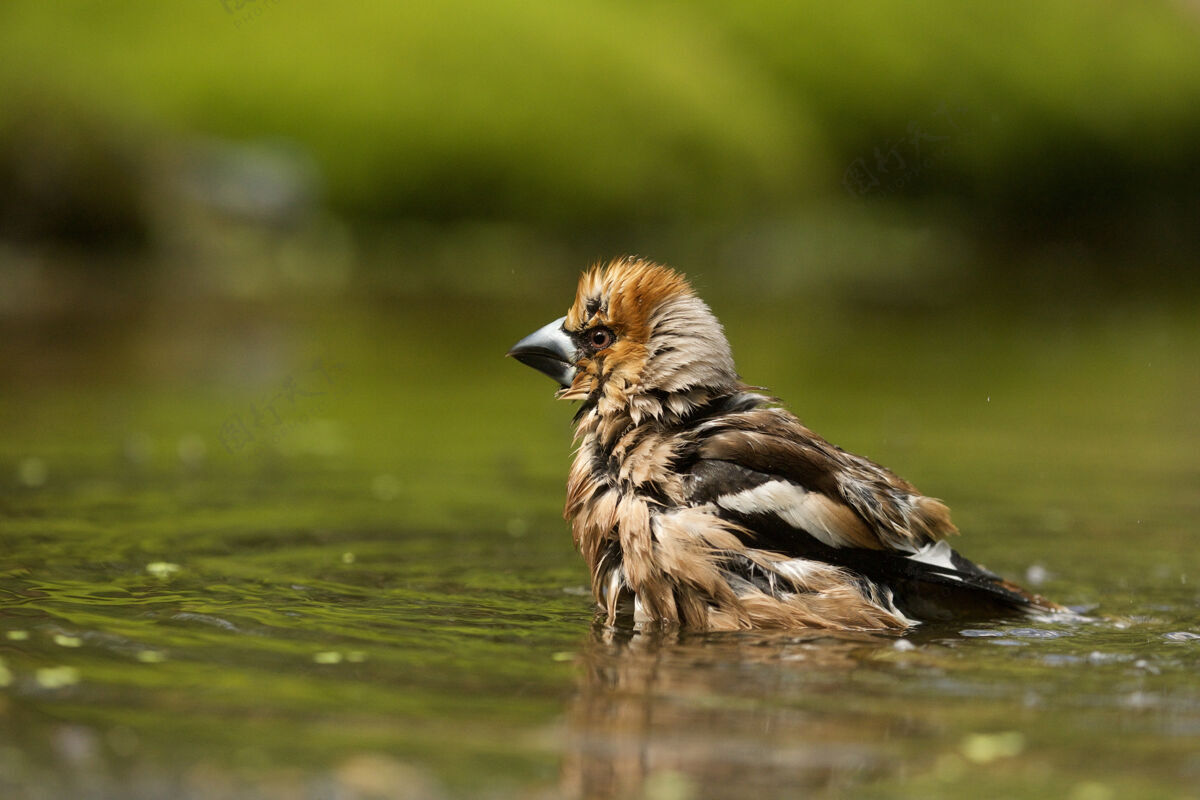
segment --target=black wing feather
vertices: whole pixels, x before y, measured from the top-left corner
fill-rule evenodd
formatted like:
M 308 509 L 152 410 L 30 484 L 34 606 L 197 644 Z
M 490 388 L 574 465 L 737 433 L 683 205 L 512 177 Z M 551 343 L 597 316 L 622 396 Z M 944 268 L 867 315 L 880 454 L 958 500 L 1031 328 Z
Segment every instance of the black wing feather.
M 951 550 L 951 560 L 955 569 L 915 560 L 898 551 L 832 547 L 803 530 L 792 526 L 772 513 L 741 514 L 722 511 L 722 515 L 745 530 L 745 543 L 750 546 L 779 553 L 788 557 L 819 561 L 840 567 L 877 585 L 891 590 L 893 601 L 903 613 L 916 619 L 931 620 L 1009 612 L 1037 605 L 1031 597 L 1002 581 L 994 574 Z
M 721 516 L 737 524 L 745 533 L 741 535 L 746 545 L 792 558 L 808 559 L 838 566 L 876 585 L 890 589 L 896 606 L 907 615 L 922 619 L 944 619 L 965 614 L 998 613 L 1036 606 L 1035 600 L 992 573 L 950 549 L 950 561 L 954 569 L 913 559 L 910 554 L 894 550 L 830 546 L 803 529 L 795 527 L 771 511 L 749 514 L 720 509 Z M 742 492 L 782 478 L 728 461 L 701 459 L 691 465 L 685 485 L 689 501 L 696 504 L 716 503 L 721 497 Z M 760 583 L 760 575 L 746 575 L 747 580 Z

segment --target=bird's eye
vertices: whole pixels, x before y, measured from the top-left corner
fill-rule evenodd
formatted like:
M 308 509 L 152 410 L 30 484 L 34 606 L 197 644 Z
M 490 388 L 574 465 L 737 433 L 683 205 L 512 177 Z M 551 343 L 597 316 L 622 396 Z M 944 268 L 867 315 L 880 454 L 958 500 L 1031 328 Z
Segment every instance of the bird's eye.
M 589 332 L 587 338 L 590 345 L 593 349 L 599 351 L 611 346 L 615 339 L 615 335 L 611 331 L 606 328 L 598 327 Z

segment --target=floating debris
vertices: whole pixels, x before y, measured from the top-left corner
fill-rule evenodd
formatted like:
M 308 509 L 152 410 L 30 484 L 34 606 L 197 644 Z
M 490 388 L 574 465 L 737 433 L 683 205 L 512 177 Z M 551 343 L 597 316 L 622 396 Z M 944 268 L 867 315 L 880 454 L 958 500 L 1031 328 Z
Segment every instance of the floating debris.
M 77 648 L 82 646 L 83 640 L 79 637 L 66 634 L 55 634 L 53 637 L 53 642 L 62 647 Z
M 77 684 L 80 680 L 80 674 L 78 669 L 68 666 L 58 666 L 37 669 L 35 673 L 35 680 L 40 687 L 47 689 L 56 689 L 63 688 Z
M 139 662 L 150 664 L 155 664 L 164 662 L 167 658 L 166 653 L 156 650 L 142 650 L 137 653 L 136 657 Z
M 1007 631 L 1007 635 L 1015 637 L 1030 639 L 1054 639 L 1067 637 L 1071 635 L 1069 632 L 1034 628 L 1012 628 Z
M 1025 749 L 1025 739 L 1023 734 L 1017 731 L 1007 731 L 995 733 L 983 733 L 971 734 L 962 741 L 961 752 L 970 761 L 977 764 L 987 764 L 1001 758 L 1013 757 L 1020 754 Z
M 181 566 L 177 564 L 169 562 L 160 562 L 148 563 L 145 568 L 147 572 L 159 579 L 166 579 L 177 573 L 181 570 Z
M 1169 641 L 1191 641 L 1200 640 L 1200 634 L 1188 631 L 1177 631 L 1175 632 L 1170 632 L 1163 635 L 1163 638 Z
M 314 654 L 313 661 L 318 664 L 338 664 L 343 660 L 343 656 L 340 652 L 334 651 L 325 651 Z
M 11 630 L 6 632 L 6 638 L 11 641 L 24 641 L 29 639 L 29 634 L 26 630 Z

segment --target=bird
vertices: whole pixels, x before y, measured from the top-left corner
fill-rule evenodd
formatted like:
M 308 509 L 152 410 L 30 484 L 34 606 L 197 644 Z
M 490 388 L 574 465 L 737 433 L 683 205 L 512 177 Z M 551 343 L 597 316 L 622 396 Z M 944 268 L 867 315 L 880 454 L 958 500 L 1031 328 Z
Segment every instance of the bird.
M 946 540 L 958 532 L 945 505 L 877 463 L 837 447 L 808 428 L 776 398 L 740 379 L 721 323 L 681 272 L 641 257 L 627 256 L 596 264 L 582 273 L 568 313 L 518 341 L 506 354 L 558 381 L 557 398 L 580 402 L 574 418 L 576 444 L 563 511 L 589 572 L 598 612 L 608 626 L 675 626 L 689 630 L 818 629 L 833 631 L 905 631 L 923 623 L 1017 615 L 1048 618 L 1068 610 L 962 557 Z

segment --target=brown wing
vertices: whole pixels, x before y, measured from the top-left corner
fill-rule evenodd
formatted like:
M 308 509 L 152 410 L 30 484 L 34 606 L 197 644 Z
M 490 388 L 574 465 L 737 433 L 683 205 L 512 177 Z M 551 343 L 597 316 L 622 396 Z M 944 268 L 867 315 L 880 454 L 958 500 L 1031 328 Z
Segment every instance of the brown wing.
M 793 416 L 779 409 L 762 408 L 709 421 L 700 435 L 699 458 L 728 462 L 783 481 L 800 490 L 760 489 L 766 500 L 782 501 L 790 498 L 796 518 L 812 518 L 834 538 L 840 537 L 844 546 L 910 551 L 936 542 L 957 531 L 944 504 L 919 493 L 911 484 L 871 461 L 835 447 L 799 423 Z
M 697 428 L 697 460 L 690 464 L 684 485 L 690 503 L 709 506 L 744 532 L 746 544 L 788 557 L 819 561 L 845 568 L 885 588 L 900 608 L 920 619 L 936 619 L 966 613 L 1020 609 L 1053 611 L 1061 609 L 980 567 L 951 549 L 943 538 L 956 531 L 943 504 L 920 494 L 912 485 L 870 461 L 841 450 L 817 436 L 784 411 L 762 408 L 710 419 Z

